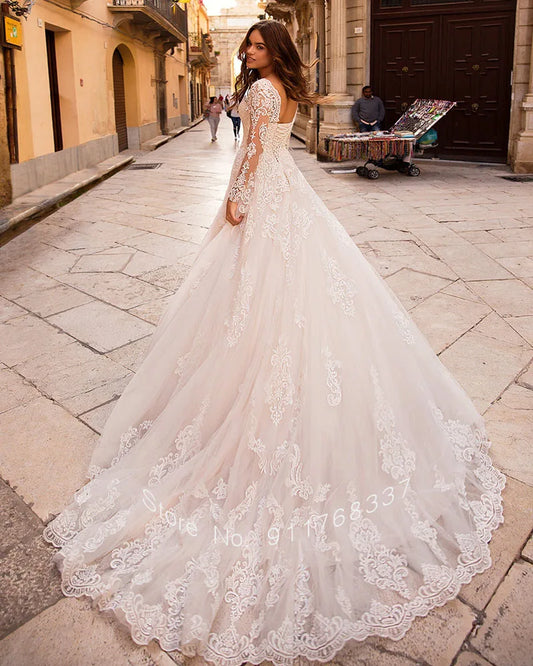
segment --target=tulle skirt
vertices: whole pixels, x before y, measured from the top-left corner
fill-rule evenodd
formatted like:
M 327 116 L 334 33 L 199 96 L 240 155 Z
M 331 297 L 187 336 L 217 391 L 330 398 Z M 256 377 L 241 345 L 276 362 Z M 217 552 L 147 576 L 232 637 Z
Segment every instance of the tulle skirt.
M 483 420 L 466 393 L 444 366 L 400 302 L 303 177 L 288 152 L 281 156 L 275 197 L 267 177 L 257 187 L 245 220 L 235 227 L 225 221 L 224 202 L 202 242 L 188 276 L 172 298 L 153 335 L 144 360 L 116 404 L 95 447 L 86 483 L 45 529 L 44 538 L 58 548 L 52 557 L 61 572 L 64 595 L 89 596 L 100 611 L 113 613 L 139 645 L 156 639 L 164 650 L 200 656 L 220 666 L 237 666 L 270 660 L 277 666 L 286 666 L 299 656 L 327 662 L 350 640 L 361 641 L 373 635 L 399 640 L 416 618 L 456 597 L 461 586 L 491 565 L 488 541 L 503 518 L 501 493 L 506 479 L 492 464 Z

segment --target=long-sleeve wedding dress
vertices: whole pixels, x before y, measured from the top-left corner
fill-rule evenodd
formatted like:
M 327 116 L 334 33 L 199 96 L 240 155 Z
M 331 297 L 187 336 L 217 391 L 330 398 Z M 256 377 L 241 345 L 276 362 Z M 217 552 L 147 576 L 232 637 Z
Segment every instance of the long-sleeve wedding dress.
M 443 365 L 398 299 L 301 174 L 288 149 L 292 123 L 278 123 L 281 99 L 271 81 L 258 79 L 239 106 L 246 138 L 236 157 L 227 192 L 246 216 L 240 225 L 225 222 L 225 200 L 201 244 L 195 262 L 159 322 L 143 362 L 115 406 L 95 447 L 85 484 L 46 527 L 43 537 L 59 549 L 53 554 L 66 596 L 88 595 L 100 611 L 113 613 L 139 645 L 156 639 L 164 650 L 200 655 L 219 666 L 233 666 L 270 660 L 277 666 L 288 666 L 298 656 L 326 662 L 348 642 L 375 635 L 399 640 L 417 617 L 457 596 L 461 586 L 492 565 L 487 542 L 503 519 L 502 495 L 506 477 L 492 465 L 484 421 L 463 389 Z

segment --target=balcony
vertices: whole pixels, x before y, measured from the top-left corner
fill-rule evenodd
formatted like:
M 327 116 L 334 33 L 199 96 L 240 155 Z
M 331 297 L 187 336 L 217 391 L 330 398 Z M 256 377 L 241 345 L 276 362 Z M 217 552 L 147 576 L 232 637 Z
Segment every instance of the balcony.
M 208 66 L 211 62 L 211 52 L 213 47 L 211 37 L 209 34 L 199 33 L 189 33 L 189 62 L 191 65 L 202 66 Z
M 176 3 L 169 0 L 114 0 L 106 4 L 110 12 L 124 15 L 123 20 L 130 20 L 142 30 L 148 37 L 155 36 L 170 46 L 179 43 L 186 43 L 188 34 L 187 21 L 187 12 Z M 120 23 L 122 17 L 118 16 L 115 25 Z

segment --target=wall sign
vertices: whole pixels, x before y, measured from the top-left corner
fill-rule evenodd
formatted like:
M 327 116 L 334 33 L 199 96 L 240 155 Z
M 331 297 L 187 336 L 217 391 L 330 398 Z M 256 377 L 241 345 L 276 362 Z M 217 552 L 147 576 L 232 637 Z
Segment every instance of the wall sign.
M 1 15 L 2 21 L 2 26 L 1 37 L 3 47 L 22 49 L 22 32 L 20 19 L 15 18 L 8 15 Z

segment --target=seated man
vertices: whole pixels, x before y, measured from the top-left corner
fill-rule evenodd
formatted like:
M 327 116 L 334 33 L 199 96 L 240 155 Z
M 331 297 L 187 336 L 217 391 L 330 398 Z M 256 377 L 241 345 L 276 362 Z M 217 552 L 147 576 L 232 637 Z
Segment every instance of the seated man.
M 362 89 L 363 97 L 359 98 L 353 105 L 351 111 L 353 122 L 359 124 L 360 132 L 367 132 L 381 130 L 381 123 L 385 116 L 385 109 L 382 100 L 378 97 L 373 95 L 371 86 L 364 86 Z

